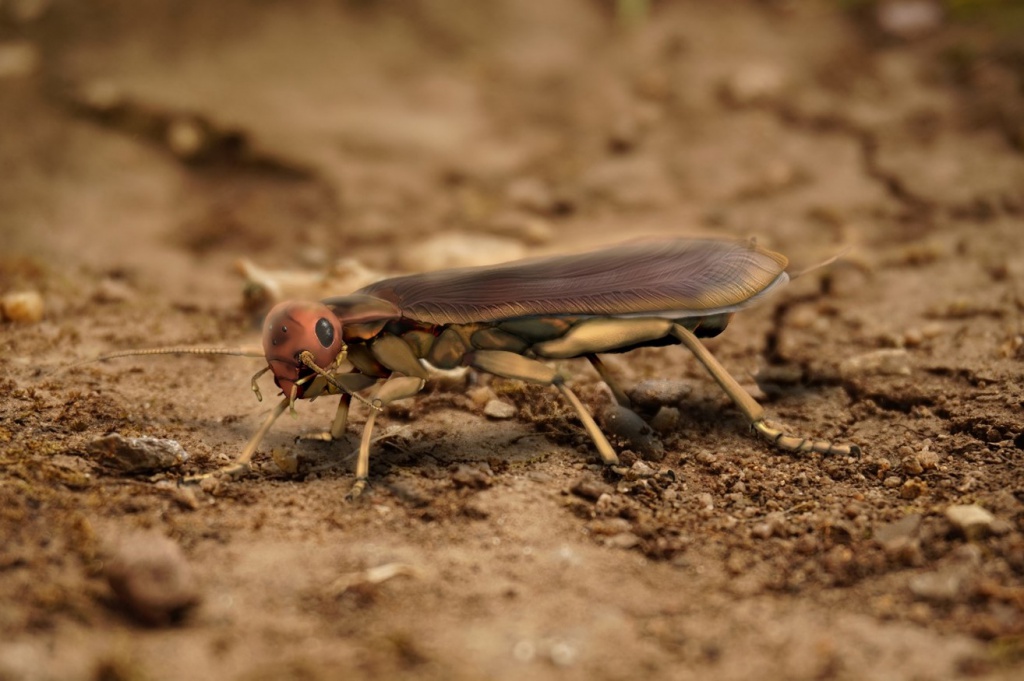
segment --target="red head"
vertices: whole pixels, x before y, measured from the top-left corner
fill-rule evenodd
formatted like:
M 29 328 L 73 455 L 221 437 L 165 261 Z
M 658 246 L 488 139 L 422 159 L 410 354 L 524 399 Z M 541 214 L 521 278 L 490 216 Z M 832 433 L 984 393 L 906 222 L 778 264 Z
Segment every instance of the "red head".
M 331 310 L 321 303 L 296 301 L 285 301 L 272 308 L 265 319 L 262 342 L 264 353 L 277 385 L 288 397 L 297 381 L 314 373 L 299 358 L 300 353 L 307 350 L 311 353 L 317 366 L 325 368 L 332 364 L 344 347 L 341 322 Z M 308 383 L 297 385 L 296 398 L 301 398 Z

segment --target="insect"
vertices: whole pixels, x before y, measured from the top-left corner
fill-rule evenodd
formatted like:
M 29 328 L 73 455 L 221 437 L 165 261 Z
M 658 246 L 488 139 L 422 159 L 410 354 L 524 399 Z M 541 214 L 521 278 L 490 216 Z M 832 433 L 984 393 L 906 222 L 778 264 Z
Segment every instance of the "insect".
M 360 441 L 351 498 L 359 495 L 367 486 L 374 419 L 390 403 L 419 393 L 429 376 L 428 365 L 442 370 L 466 366 L 498 376 L 555 387 L 571 405 L 605 465 L 617 465 L 619 457 L 587 409 L 546 360 L 588 358 L 621 406 L 630 407 L 630 400 L 597 356 L 602 353 L 622 353 L 638 348 L 680 344 L 693 353 L 750 422 L 756 432 L 785 451 L 859 456 L 859 447 L 789 435 L 765 422 L 764 410 L 719 363 L 698 339 L 721 334 L 736 311 L 762 299 L 789 281 L 786 257 L 751 243 L 706 239 L 674 239 L 630 243 L 588 253 L 523 260 L 496 266 L 458 269 L 391 278 L 367 286 L 352 294 L 315 302 L 285 301 L 269 311 L 263 326 L 262 347 L 267 366 L 251 378 L 252 389 L 261 399 L 257 379 L 269 370 L 283 396 L 235 461 L 221 472 L 243 472 L 275 420 L 298 400 L 335 393 L 340 402 L 325 441 L 343 437 L 353 398 L 371 407 Z M 115 353 L 99 359 L 142 354 L 250 354 L 240 350 L 213 348 L 163 348 Z M 358 394 L 373 387 L 368 398 Z

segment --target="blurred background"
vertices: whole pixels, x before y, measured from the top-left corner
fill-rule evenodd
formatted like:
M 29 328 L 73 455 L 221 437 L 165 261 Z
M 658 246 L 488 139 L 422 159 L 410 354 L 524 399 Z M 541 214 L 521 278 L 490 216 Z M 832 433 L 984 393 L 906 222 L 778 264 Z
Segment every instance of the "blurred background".
M 0 679 L 283 678 L 610 678 L 827 679 L 1018 678 L 1024 655 L 1024 378 L 1024 4 L 1018 0 L 617 0 L 0 0 L 0 639 Z M 367 504 L 345 504 L 353 442 L 296 444 L 295 437 L 330 423 L 331 405 L 302 405 L 272 433 L 251 477 L 222 486 L 178 488 L 179 474 L 213 470 L 237 454 L 264 414 L 247 387 L 258 360 L 149 359 L 69 368 L 71 362 L 114 350 L 180 344 L 232 345 L 246 341 L 273 299 L 341 295 L 383 276 L 585 249 L 639 237 L 709 235 L 756 240 L 789 256 L 795 271 L 843 255 L 737 319 L 708 346 L 779 422 L 795 432 L 863 446 L 864 458 L 845 461 L 781 456 L 757 440 L 701 367 L 676 348 L 645 350 L 607 360 L 628 385 L 669 377 L 674 391 L 656 424 L 665 455 L 628 479 L 600 469 L 575 419 L 546 392 L 469 375 L 443 381 L 382 418 Z M 174 628 L 144 625 L 111 593 L 108 557 L 118 537 L 143 529 L 169 540 L 194 569 L 198 608 Z M 112 432 L 178 441 L 192 456 L 182 469 L 147 477 L 106 469 L 89 445 Z M 587 367 L 564 363 L 576 391 L 598 414 L 609 398 Z M 376 583 L 362 571 L 396 563 L 388 578 Z M 352 433 L 366 416 L 354 408 Z

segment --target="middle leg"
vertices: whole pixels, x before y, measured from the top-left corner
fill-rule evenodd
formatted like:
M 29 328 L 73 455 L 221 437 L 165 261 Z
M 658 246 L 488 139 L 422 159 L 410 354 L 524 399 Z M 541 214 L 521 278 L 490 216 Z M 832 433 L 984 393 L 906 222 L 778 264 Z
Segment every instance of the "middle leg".
M 468 356 L 468 365 L 498 376 L 556 387 L 576 412 L 586 431 L 594 443 L 605 465 L 619 465 L 619 458 L 585 406 L 568 387 L 554 369 L 543 363 L 509 351 L 493 350 L 479 350 Z

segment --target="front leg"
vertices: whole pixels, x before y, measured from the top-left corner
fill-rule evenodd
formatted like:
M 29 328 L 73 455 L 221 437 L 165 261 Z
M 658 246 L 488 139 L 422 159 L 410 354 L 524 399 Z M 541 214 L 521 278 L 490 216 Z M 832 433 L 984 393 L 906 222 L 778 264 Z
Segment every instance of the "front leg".
M 193 483 L 220 475 L 237 476 L 248 471 L 250 462 L 260 444 L 274 423 L 289 406 L 292 402 L 291 398 L 286 396 L 278 404 L 265 420 L 258 430 L 250 439 L 243 451 L 232 463 L 217 470 L 204 474 L 186 477 L 182 482 Z

